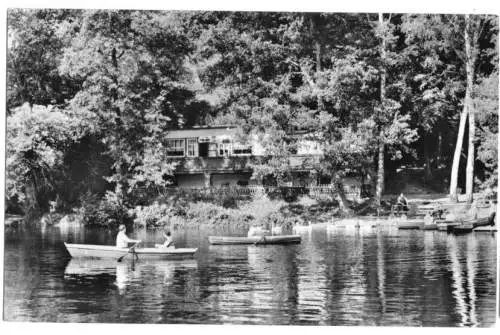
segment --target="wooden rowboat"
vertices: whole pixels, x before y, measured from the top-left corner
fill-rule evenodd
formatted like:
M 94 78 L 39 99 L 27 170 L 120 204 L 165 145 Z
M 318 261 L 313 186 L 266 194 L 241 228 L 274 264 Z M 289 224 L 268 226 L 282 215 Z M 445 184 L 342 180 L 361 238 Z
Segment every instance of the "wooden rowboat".
M 256 245 L 265 244 L 284 244 L 301 243 L 301 235 L 279 235 L 277 236 L 264 236 L 242 237 L 220 236 L 208 236 L 209 243 L 213 245 L 223 245 L 246 244 L 258 244 Z
M 138 256 L 139 259 L 180 259 L 193 258 L 196 252 L 197 252 L 197 248 L 136 248 L 134 253 Z
M 455 222 L 445 221 L 446 222 L 441 222 L 437 223 L 437 229 L 440 231 L 451 231 L 454 229 L 452 228 L 461 224 L 459 222 Z
M 430 224 L 424 224 L 422 229 L 425 230 L 436 230 L 438 229 L 437 224 L 438 223 L 434 223 Z
M 472 229 L 475 232 L 495 232 L 497 231 L 497 227 L 495 226 L 483 226 Z
M 79 244 L 74 244 L 64 243 L 65 247 L 73 258 L 119 258 L 124 256 L 131 251 L 127 248 L 121 248 L 114 246 L 99 245 Z M 140 259 L 181 259 L 194 257 L 197 250 L 196 248 L 137 248 L 132 252 Z
M 397 226 L 398 224 L 398 229 L 423 229 L 424 224 L 424 220 L 420 219 L 405 219 L 407 220 L 402 220 L 398 221 Z
M 473 225 L 474 228 L 485 226 L 492 226 L 496 223 L 494 222 L 495 216 L 495 212 L 488 217 L 479 218 L 477 219 L 464 221 L 464 223 L 470 224 Z
M 472 232 L 474 227 L 472 224 L 459 224 L 461 225 L 457 225 L 452 228 L 452 232 L 455 234 L 463 234 Z
M 495 213 L 493 213 L 488 217 L 486 217 L 462 221 L 459 225 L 453 227 L 452 231 L 457 234 L 466 233 L 472 232 L 474 228 L 489 226 L 493 226 L 494 224 Z

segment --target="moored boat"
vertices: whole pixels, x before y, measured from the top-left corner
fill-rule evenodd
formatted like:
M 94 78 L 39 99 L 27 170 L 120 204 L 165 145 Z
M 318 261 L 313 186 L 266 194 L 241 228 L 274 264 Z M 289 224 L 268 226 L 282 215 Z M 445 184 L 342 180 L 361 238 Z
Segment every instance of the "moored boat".
M 408 219 L 404 220 L 401 220 L 397 222 L 398 229 L 423 229 L 424 224 L 424 220 L 420 219 Z
M 457 225 L 452 228 L 452 232 L 455 234 L 463 234 L 472 232 L 474 227 L 472 224 L 460 224 L 458 225 Z
M 209 243 L 213 245 L 223 245 L 246 244 L 284 244 L 301 243 L 301 235 L 281 235 L 279 236 L 261 236 L 243 237 L 221 236 L 208 236 Z
M 126 255 L 130 252 L 130 248 L 120 248 L 115 246 L 97 245 L 64 243 L 65 247 L 73 258 L 117 258 L 117 259 Z M 140 259 L 172 259 L 193 258 L 197 250 L 196 248 L 135 248 L 132 252 L 134 254 Z
M 423 230 L 436 230 L 438 229 L 437 224 L 438 223 L 434 223 L 430 224 L 427 224 L 423 225 Z
M 489 217 L 485 217 L 481 218 L 466 220 L 461 221 L 458 225 L 454 226 L 452 229 L 453 232 L 458 234 L 463 233 L 468 233 L 473 231 L 473 229 L 477 229 L 482 228 L 489 226 L 493 226 L 494 224 L 495 213 L 492 213 Z
M 468 220 L 464 222 L 467 223 L 472 224 L 474 228 L 485 226 L 492 226 L 496 223 L 494 222 L 495 218 L 495 212 L 493 212 L 490 216 L 481 218 L 479 218 L 472 220 Z
M 453 227 L 454 227 L 461 224 L 457 222 L 443 221 L 445 222 L 438 222 L 437 225 L 437 229 L 440 231 L 452 231 Z
M 497 230 L 496 224 L 495 226 L 481 226 L 473 229 L 474 232 L 496 232 Z

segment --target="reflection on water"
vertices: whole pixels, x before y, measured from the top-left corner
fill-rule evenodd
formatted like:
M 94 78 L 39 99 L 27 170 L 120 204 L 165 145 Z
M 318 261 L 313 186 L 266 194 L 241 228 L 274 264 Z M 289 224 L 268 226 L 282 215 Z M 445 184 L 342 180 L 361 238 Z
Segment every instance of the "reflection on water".
M 456 236 L 436 231 L 399 231 L 393 227 L 381 227 L 369 225 L 328 229 L 323 225 L 303 234 L 300 245 L 236 246 L 208 246 L 207 236 L 215 234 L 245 235 L 243 231 L 214 231 L 206 228 L 174 231 L 174 241 L 178 247 L 199 247 L 197 259 L 184 261 L 149 261 L 126 258 L 122 261 L 70 259 L 62 243 L 114 244 L 114 233 L 105 230 L 63 225 L 32 228 L 5 229 L 5 282 L 4 314 L 6 320 L 69 322 L 195 323 L 260 324 L 377 325 L 434 326 L 491 326 L 495 320 L 496 288 L 496 235 L 476 233 L 462 236 Z M 160 232 L 139 231 L 131 234 L 151 245 L 161 240 Z

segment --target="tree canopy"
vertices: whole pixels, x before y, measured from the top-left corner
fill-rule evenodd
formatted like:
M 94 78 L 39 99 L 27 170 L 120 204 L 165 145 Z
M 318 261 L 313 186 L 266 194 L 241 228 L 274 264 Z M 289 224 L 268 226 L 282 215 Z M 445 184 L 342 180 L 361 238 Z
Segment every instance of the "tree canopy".
M 75 158 L 82 159 L 89 165 L 84 173 L 93 186 L 101 178 L 107 188 L 125 198 L 139 187 L 166 186 L 175 166 L 165 155 L 165 133 L 170 130 L 197 125 L 238 125 L 241 137 L 259 136 L 267 155 L 254 165 L 254 179 L 272 175 L 278 180 L 286 180 L 293 171 L 288 159 L 297 152 L 296 134 L 321 143 L 324 154 L 312 169 L 340 184 L 345 176 L 352 174 L 370 175 L 377 183 L 378 197 L 383 193 L 386 174 L 403 165 L 424 166 L 428 181 L 442 182 L 442 171 L 450 170 L 463 106 L 470 91 L 471 124 L 477 127 L 466 147 L 477 153 L 476 187 L 493 187 L 497 183 L 498 85 L 498 20 L 491 16 L 469 16 L 474 28 L 474 73 L 472 85 L 467 81 L 466 46 L 463 33 L 468 21 L 461 15 L 240 12 L 184 12 L 105 10 L 8 10 L 9 42 L 7 64 L 7 142 L 8 196 L 25 203 L 28 189 L 39 202 L 46 198 L 41 184 L 55 194 L 62 192 L 50 180 L 74 181 Z M 109 162 L 109 166 L 95 167 L 98 160 Z M 103 192 L 102 185 L 88 192 Z

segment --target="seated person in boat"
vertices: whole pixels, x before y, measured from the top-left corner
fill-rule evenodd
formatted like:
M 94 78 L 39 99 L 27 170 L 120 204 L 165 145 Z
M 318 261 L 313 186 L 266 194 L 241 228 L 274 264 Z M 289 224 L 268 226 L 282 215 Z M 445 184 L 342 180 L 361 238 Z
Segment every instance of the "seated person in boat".
M 424 218 L 424 224 L 427 225 L 432 225 L 434 223 L 434 219 L 433 214 L 432 216 L 430 212 L 427 212 Z
M 165 238 L 165 242 L 162 244 L 156 244 L 155 247 L 160 248 L 175 248 L 174 244 L 173 243 L 173 239 L 172 239 L 170 231 L 163 232 L 163 237 Z
M 139 240 L 130 239 L 126 234 L 126 229 L 125 225 L 121 224 L 119 227 L 119 231 L 117 235 L 116 242 L 116 247 L 123 248 L 128 248 L 128 244 L 131 243 L 138 243 L 141 241 Z
M 407 211 L 409 210 L 408 205 L 407 199 L 405 197 L 403 193 L 401 193 L 397 199 L 397 202 L 396 207 L 398 211 Z
M 249 237 L 258 236 L 262 236 L 269 235 L 269 230 L 263 229 L 265 228 L 261 225 L 255 224 L 250 227 L 250 228 L 247 235 Z

